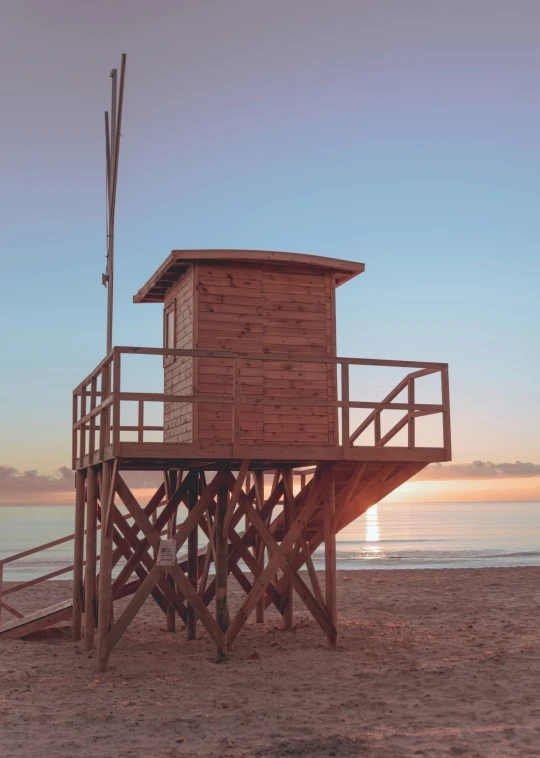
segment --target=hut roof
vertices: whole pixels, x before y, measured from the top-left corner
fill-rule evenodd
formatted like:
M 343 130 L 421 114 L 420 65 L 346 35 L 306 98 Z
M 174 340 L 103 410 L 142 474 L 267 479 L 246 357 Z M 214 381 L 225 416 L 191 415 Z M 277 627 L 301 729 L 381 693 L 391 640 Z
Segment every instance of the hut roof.
M 251 250 L 230 250 L 224 249 L 206 250 L 173 250 L 164 262 L 133 298 L 135 303 L 150 302 L 163 302 L 167 291 L 177 280 L 190 264 L 196 261 L 218 262 L 253 263 L 294 266 L 328 271 L 332 271 L 335 275 L 336 287 L 364 271 L 365 265 L 361 263 L 326 257 L 297 253 L 273 251 Z

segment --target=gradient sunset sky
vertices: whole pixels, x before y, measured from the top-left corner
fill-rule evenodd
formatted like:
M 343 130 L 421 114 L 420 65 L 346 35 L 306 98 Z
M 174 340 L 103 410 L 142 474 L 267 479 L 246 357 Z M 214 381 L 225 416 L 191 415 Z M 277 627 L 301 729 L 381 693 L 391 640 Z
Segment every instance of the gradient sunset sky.
M 540 44 L 540 3 L 536 0 L 220 0 L 215 2 L 178 0 L 5 0 L 0 17 L 0 77 L 4 117 L 0 121 L 2 296 L 1 300 L 0 502 L 37 502 L 70 497 L 71 477 L 53 473 L 70 463 L 71 391 L 104 356 L 106 292 L 101 285 L 105 249 L 103 111 L 109 107 L 110 70 L 126 51 L 128 62 L 116 229 L 116 344 L 161 346 L 161 307 L 132 305 L 131 298 L 173 248 L 251 248 L 288 250 L 365 261 L 367 272 L 338 290 L 338 355 L 450 363 L 454 468 L 427 474 L 430 480 L 408 483 L 394 498 L 438 500 L 515 499 L 540 500 L 540 215 Z M 494 466 L 466 466 L 474 461 L 491 462 Z

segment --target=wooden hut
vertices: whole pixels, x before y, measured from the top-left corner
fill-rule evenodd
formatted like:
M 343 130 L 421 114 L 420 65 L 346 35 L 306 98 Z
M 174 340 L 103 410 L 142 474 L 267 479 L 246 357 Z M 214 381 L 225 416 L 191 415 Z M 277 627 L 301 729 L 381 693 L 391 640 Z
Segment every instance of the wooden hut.
M 363 264 L 300 254 L 262 251 L 210 250 L 174 251 L 134 298 L 135 303 L 164 302 L 164 347 L 245 353 L 283 354 L 336 357 L 335 288 L 364 270 Z M 260 445 L 280 443 L 292 447 L 307 445 L 335 445 L 338 437 L 336 408 L 286 405 L 265 406 L 254 403 L 243 405 L 240 411 L 239 437 L 243 444 Z M 336 365 L 317 361 L 309 364 L 288 360 L 263 361 L 254 359 L 245 361 L 241 370 L 241 391 L 247 395 L 300 399 L 337 400 Z M 223 403 L 185 404 L 166 403 L 163 441 L 185 443 L 197 441 L 209 446 L 231 441 L 232 421 L 229 407 Z M 167 356 L 164 361 L 165 394 L 220 393 L 233 395 L 233 358 Z

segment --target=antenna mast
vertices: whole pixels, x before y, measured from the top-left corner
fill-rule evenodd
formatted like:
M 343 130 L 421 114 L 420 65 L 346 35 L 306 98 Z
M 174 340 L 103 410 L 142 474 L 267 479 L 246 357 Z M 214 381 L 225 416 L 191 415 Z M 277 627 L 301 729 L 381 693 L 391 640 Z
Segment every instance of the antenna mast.
M 120 82 L 119 93 L 117 84 L 118 74 L 117 69 L 112 70 L 110 76 L 112 80 L 111 112 L 105 112 L 106 175 L 107 212 L 106 217 L 107 236 L 106 273 L 102 275 L 102 283 L 107 289 L 107 355 L 112 350 L 114 275 L 114 229 L 116 194 L 120 145 L 126 63 L 126 54 L 123 54 L 121 62 Z

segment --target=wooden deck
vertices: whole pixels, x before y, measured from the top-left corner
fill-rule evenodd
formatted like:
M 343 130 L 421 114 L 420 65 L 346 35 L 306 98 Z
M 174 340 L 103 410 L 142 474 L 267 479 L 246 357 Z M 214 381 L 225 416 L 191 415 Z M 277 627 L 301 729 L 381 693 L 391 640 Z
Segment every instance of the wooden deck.
M 246 458 L 266 469 L 286 463 L 293 466 L 313 464 L 319 461 L 377 461 L 425 464 L 449 460 L 451 456 L 448 364 L 334 357 L 238 353 L 219 351 L 116 347 L 75 390 L 73 396 L 73 469 L 81 470 L 108 460 L 121 459 L 122 468 L 156 469 L 204 467 L 209 468 L 224 460 L 236 465 Z M 163 360 L 164 356 L 228 359 L 233 362 L 233 393 L 215 393 L 194 392 L 188 395 L 123 391 L 122 356 L 153 356 Z M 337 413 L 340 427 L 338 444 L 294 444 L 283 441 L 255 445 L 246 437 L 240 420 L 243 405 L 275 408 L 332 409 Z M 340 387 L 336 397 L 296 396 L 294 390 L 288 390 L 286 396 L 257 395 L 243 384 L 243 366 L 251 361 L 285 361 L 294 359 L 295 364 L 325 363 L 333 367 L 340 377 Z M 178 442 L 163 442 L 164 423 L 147 423 L 148 406 L 160 407 L 162 419 L 165 404 L 195 405 L 217 403 L 230 410 L 231 440 L 226 445 L 221 438 Z M 404 375 L 391 389 L 377 399 L 356 398 L 350 388 L 350 372 L 353 367 L 369 367 L 383 371 L 400 369 Z M 439 417 L 438 445 L 423 444 L 417 432 L 417 420 L 425 416 Z M 427 376 L 440 382 L 440 402 L 418 403 L 418 383 Z M 129 404 L 136 407 L 136 418 L 126 424 L 125 415 Z M 397 412 L 400 418 L 389 425 L 386 420 Z M 353 415 L 358 412 L 365 416 L 358 422 Z

